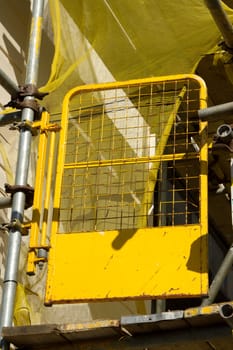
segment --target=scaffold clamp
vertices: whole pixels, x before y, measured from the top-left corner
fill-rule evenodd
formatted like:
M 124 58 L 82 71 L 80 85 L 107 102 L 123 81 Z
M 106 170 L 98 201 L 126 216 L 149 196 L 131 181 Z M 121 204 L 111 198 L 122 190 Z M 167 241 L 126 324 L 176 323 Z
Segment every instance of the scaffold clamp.
M 24 85 L 20 85 L 18 90 L 15 94 L 11 96 L 11 101 L 7 102 L 9 103 L 4 106 L 7 107 L 11 107 L 21 109 L 25 108 L 29 108 L 33 110 L 37 113 L 39 112 L 40 108 L 40 106 L 36 100 L 35 99 L 37 99 L 42 100 L 49 93 L 43 93 L 39 91 L 37 87 L 33 84 L 26 84 Z M 25 99 L 25 97 L 32 97 L 36 98 L 34 99 Z
M 33 202 L 34 194 L 34 188 L 33 188 L 29 185 L 10 185 L 6 183 L 5 186 L 5 192 L 11 194 L 12 197 L 16 192 L 23 192 L 25 195 L 25 209 L 27 209 L 32 206 Z

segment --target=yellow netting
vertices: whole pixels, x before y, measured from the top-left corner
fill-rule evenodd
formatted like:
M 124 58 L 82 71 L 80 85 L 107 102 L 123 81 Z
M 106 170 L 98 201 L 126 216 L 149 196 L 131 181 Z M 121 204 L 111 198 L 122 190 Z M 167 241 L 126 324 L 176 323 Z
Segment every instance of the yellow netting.
M 17 286 L 15 303 L 14 314 L 14 322 L 15 326 L 25 325 L 29 325 L 31 324 L 30 313 L 31 310 L 27 300 L 26 294 L 23 285 L 19 283 Z
M 46 100 L 51 109 L 57 109 L 57 101 L 63 97 L 66 90 L 78 84 L 148 77 L 171 74 L 188 73 L 192 72 L 199 59 L 215 46 L 220 39 L 220 34 L 203 0 L 199 0 L 172 2 L 168 0 L 153 1 L 149 0 L 142 1 L 138 0 L 99 0 L 95 1 L 89 0 L 76 1 L 70 0 L 50 0 L 50 10 L 54 34 L 55 53 L 51 69 L 51 74 L 47 84 L 40 90 L 53 92 Z M 231 19 L 233 11 L 225 6 Z

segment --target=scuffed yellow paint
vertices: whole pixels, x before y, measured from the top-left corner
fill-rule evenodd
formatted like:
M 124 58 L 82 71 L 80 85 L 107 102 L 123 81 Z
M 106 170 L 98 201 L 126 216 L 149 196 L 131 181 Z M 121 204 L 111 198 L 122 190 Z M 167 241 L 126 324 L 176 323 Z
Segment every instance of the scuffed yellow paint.
M 65 234 L 57 234 L 55 244 L 52 248 L 50 261 L 46 295 L 46 303 L 54 302 L 120 299 L 163 297 L 196 296 L 206 294 L 208 290 L 206 236 L 202 236 L 198 225 L 190 225 L 188 226 L 162 227 L 141 229 L 136 230 L 132 237 L 132 232 L 106 231 L 104 235 L 97 232 Z

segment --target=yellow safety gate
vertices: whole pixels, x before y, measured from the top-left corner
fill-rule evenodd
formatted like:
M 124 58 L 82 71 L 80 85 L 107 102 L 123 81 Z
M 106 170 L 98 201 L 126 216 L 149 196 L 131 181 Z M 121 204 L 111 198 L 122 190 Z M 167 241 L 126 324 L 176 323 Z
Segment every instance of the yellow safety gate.
M 71 90 L 64 98 L 57 156 L 47 156 L 47 162 L 50 166 L 49 181 L 46 186 L 45 195 L 49 202 L 44 203 L 41 198 L 42 188 L 35 186 L 35 198 L 41 197 L 34 205 L 34 217 L 30 245 L 28 272 L 34 274 L 36 262 L 43 260 L 35 256 L 38 251 L 49 249 L 47 286 L 45 304 L 64 302 L 128 299 L 138 299 L 198 296 L 206 294 L 208 289 L 207 262 L 207 123 L 198 119 L 197 110 L 206 107 L 206 90 L 204 82 L 196 75 L 179 75 L 170 77 L 153 78 L 78 87 Z M 44 182 L 45 172 L 38 167 L 36 185 Z M 53 163 L 53 158 L 57 160 L 55 179 L 51 182 Z M 51 239 L 42 239 L 42 245 L 37 243 L 40 233 L 44 237 L 51 231 Z M 49 153 L 54 153 L 56 149 L 54 139 Z M 47 233 L 43 233 L 43 226 L 46 226 Z M 42 168 L 46 169 L 46 160 Z

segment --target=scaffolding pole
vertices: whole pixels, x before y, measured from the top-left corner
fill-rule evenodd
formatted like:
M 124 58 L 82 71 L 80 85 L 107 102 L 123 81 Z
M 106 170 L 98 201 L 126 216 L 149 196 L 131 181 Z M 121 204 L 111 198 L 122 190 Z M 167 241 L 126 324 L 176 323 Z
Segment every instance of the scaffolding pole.
M 23 221 L 25 204 L 25 192 L 18 190 L 13 194 L 12 203 L 11 221 L 9 231 L 6 267 L 4 279 L 1 311 L 0 320 L 0 330 L 1 334 L 3 327 L 12 325 L 15 298 L 18 278 L 18 271 L 21 242 L 21 232 L 20 225 Z M 33 3 L 31 28 L 29 44 L 28 60 L 26 70 L 25 84 L 36 84 L 38 75 L 39 58 L 42 29 L 42 20 L 44 5 L 44 0 L 34 0 Z M 22 128 L 20 131 L 18 153 L 16 169 L 15 183 L 18 187 L 27 185 L 28 181 L 28 175 L 31 146 L 32 135 L 31 131 L 26 128 Z M 34 119 L 34 111 L 30 108 L 27 107 L 22 110 L 21 120 L 32 122 Z M 1 343 L 2 349 L 9 349 L 9 344 L 1 338 Z M 34 96 L 26 96 L 25 101 L 30 100 L 34 100 Z
M 18 90 L 18 88 L 16 84 L 10 79 L 4 71 L 0 68 L 0 83 L 3 87 L 10 95 L 14 95 L 17 94 Z
M 232 268 L 233 260 L 233 244 L 232 244 L 229 249 L 220 266 L 209 288 L 208 297 L 203 300 L 201 306 L 207 306 L 213 303 L 224 282 L 225 278 Z M 231 209 L 232 229 L 233 227 L 233 159 L 232 157 L 230 161 L 231 183 Z M 233 326 L 233 322 L 231 318 L 231 326 Z M 229 128 L 231 129 L 230 125 Z M 229 324 L 229 319 L 228 322 Z
M 231 23 L 221 4 L 221 0 L 205 0 L 206 5 L 208 8 L 214 20 L 222 35 L 226 45 L 226 47 L 232 49 L 233 47 L 233 28 Z

